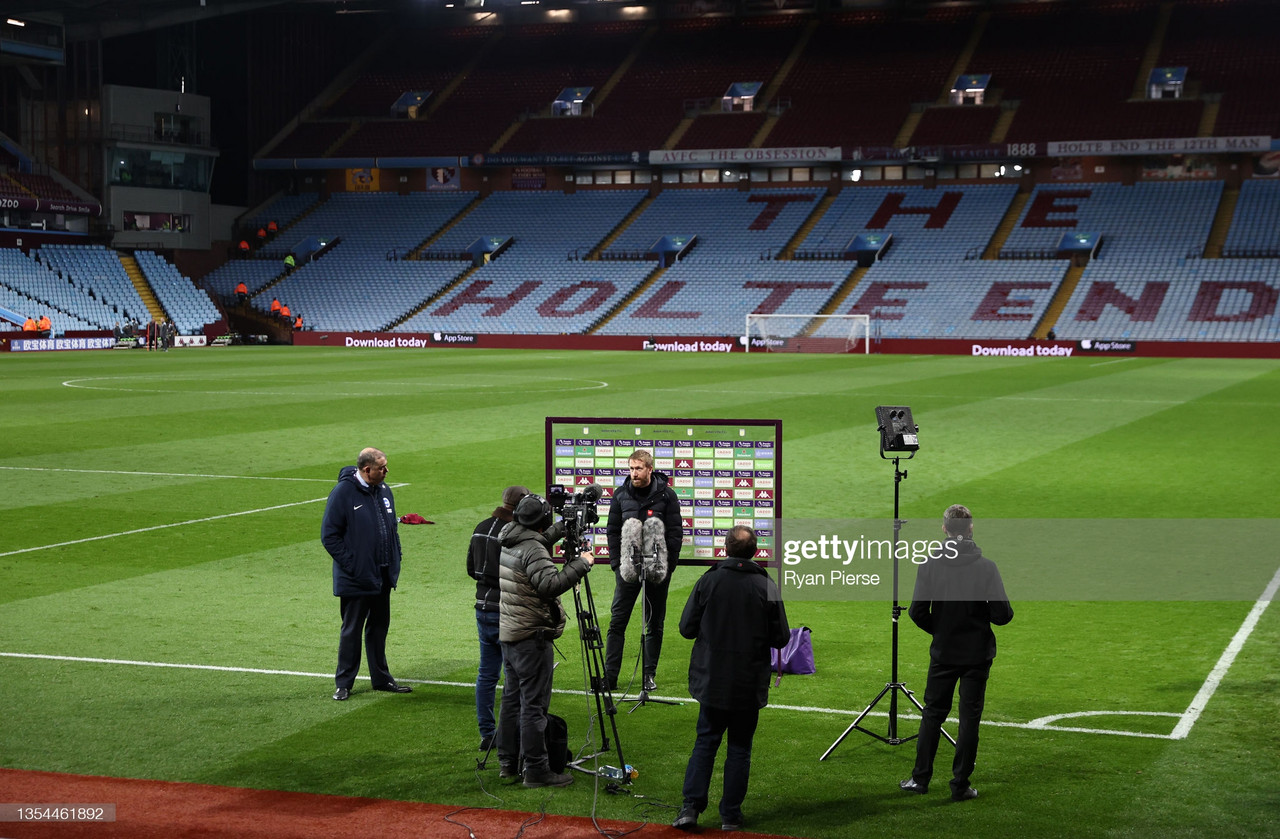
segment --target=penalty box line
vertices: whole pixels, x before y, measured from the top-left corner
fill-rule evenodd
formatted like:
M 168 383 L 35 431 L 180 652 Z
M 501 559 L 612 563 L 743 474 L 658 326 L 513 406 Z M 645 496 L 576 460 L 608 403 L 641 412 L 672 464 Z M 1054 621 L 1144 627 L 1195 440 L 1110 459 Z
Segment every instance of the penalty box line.
M 14 550 L 0 553 L 0 558 L 27 553 L 144 533 L 195 524 L 215 521 L 327 501 L 327 496 L 297 502 L 293 502 L 193 519 L 89 537 Z M 406 483 L 390 484 L 391 488 L 399 488 L 409 485 Z
M 313 678 L 333 680 L 333 674 L 293 670 L 119 659 L 11 652 L 0 652 L 0 658 L 36 660 L 91 664 L 142 667 Z M 1050 726 L 1039 720 L 1028 723 L 983 720 L 982 725 L 987 726 L 1040 731 L 1104 734 L 1144 738 L 1173 739 L 1171 735 L 1117 730 Z M 781 711 L 856 716 L 860 711 L 810 706 L 771 704 L 769 708 Z M 398 682 L 418 685 L 474 689 L 474 683 L 427 679 L 397 678 Z M 587 691 L 572 689 L 553 689 L 554 693 L 572 696 L 591 696 Z M 686 697 L 654 695 L 654 699 L 665 699 L 679 703 L 694 701 Z M 614 698 L 618 704 L 635 698 L 621 695 Z M 888 712 L 871 712 L 868 716 L 888 718 Z M 900 718 L 919 719 L 918 715 L 899 713 Z M 1157 714 L 1161 716 L 1180 716 L 1174 712 Z M 369 681 L 369 676 L 357 676 L 359 681 Z

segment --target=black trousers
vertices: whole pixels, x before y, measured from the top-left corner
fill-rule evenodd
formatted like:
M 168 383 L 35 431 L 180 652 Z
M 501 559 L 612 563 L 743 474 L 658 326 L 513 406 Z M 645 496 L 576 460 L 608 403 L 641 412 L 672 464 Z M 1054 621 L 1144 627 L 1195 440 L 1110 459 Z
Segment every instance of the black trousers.
M 554 647 L 549 639 L 532 638 L 517 642 L 503 644 L 504 685 L 497 728 L 499 762 L 506 765 L 516 765 L 519 756 L 523 753 L 524 769 L 536 774 L 548 771 L 549 761 L 545 737 L 554 666 Z
M 374 687 L 383 687 L 393 682 L 386 659 L 386 642 L 390 620 L 390 598 L 391 588 L 388 570 L 385 566 L 382 570 L 382 586 L 379 594 L 353 597 L 340 597 L 340 612 L 342 620 L 335 683 L 338 688 L 352 688 L 360 668 L 362 640 L 367 653 L 369 673 Z
M 975 766 L 979 739 L 979 727 L 985 699 L 985 691 L 991 666 L 991 661 L 978 665 L 950 665 L 930 662 L 924 696 L 924 708 L 917 744 L 917 755 L 912 777 L 920 786 L 927 788 L 931 779 L 942 726 L 951 709 L 955 690 L 959 684 L 960 705 L 958 710 L 959 728 L 950 784 L 953 795 L 961 793 L 969 787 L 970 778 Z
M 758 722 L 759 708 L 751 708 L 731 710 L 714 708 L 700 703 L 695 742 L 686 770 L 683 791 L 684 804 L 693 807 L 700 813 L 707 808 L 710 783 L 719 747 L 726 732 L 728 741 L 723 777 L 723 794 L 718 807 L 723 823 L 742 824 L 742 805 L 748 788 L 753 738 Z
M 621 670 L 625 641 L 626 630 L 637 600 L 641 592 L 641 583 L 624 581 L 619 572 L 615 569 L 615 589 L 611 607 L 610 621 L 606 643 L 605 672 L 611 681 L 615 681 Z M 669 573 L 662 582 L 645 582 L 644 588 L 647 599 L 649 622 L 647 639 L 644 643 L 643 655 L 645 664 L 643 675 L 652 677 L 656 671 L 661 652 L 669 586 L 671 578 Z

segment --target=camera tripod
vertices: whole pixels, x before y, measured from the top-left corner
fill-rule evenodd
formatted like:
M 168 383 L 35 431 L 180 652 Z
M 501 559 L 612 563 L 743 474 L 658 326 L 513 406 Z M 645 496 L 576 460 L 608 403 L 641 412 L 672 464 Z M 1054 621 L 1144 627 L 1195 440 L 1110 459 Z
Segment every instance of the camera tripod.
M 907 470 L 899 470 L 900 458 L 896 456 L 892 458 L 894 468 L 894 512 L 891 659 L 891 679 L 852 723 L 821 756 L 819 760 L 825 760 L 855 728 L 890 745 L 900 745 L 918 737 L 918 733 L 907 737 L 898 737 L 898 693 L 903 695 L 923 714 L 924 707 L 905 684 L 899 681 L 898 663 L 899 641 L 899 618 L 905 607 L 899 604 L 899 561 L 897 551 L 901 527 L 905 522 L 899 518 L 899 490 L 901 481 L 907 479 Z M 889 697 L 888 727 L 885 736 L 865 728 L 860 724 L 887 693 Z M 954 746 L 957 742 L 943 729 L 942 734 Z M 882 450 L 881 457 L 887 459 Z
M 604 643 L 588 575 L 582 578 L 573 588 L 575 611 L 579 627 L 579 634 L 588 689 L 594 696 L 597 718 L 600 722 L 601 747 L 594 753 L 579 756 L 568 764 L 570 768 L 589 774 L 604 777 L 594 769 L 584 766 L 585 762 L 610 751 L 610 740 L 603 721 L 607 718 L 616 749 L 619 766 L 626 767 L 616 721 L 617 709 L 604 672 Z M 563 545 L 563 554 L 566 558 L 581 553 L 580 530 L 566 521 L 566 535 Z M 624 773 L 623 782 L 630 783 L 630 777 Z

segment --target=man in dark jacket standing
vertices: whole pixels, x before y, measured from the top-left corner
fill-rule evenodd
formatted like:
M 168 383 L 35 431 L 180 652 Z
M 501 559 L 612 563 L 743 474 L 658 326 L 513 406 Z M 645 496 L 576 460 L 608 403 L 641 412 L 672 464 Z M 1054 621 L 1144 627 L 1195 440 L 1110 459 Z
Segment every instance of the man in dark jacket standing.
M 500 713 L 498 750 L 500 778 L 515 778 L 520 754 L 524 756 L 523 782 L 525 787 L 566 786 L 572 783 L 572 775 L 551 770 L 545 737 L 554 666 L 554 640 L 562 635 L 567 616 L 558 598 L 589 572 L 594 558 L 587 550 L 566 561 L 559 572 L 550 557 L 550 546 L 563 536 L 562 524 L 553 524 L 553 508 L 544 498 L 530 494 L 521 500 L 513 512 L 514 521 L 501 532 L 500 583 L 501 590 L 499 635 L 503 651 L 505 681 Z
M 710 568 L 695 584 L 680 620 L 680 634 L 694 640 L 689 669 L 689 691 L 700 704 L 696 739 L 686 771 L 683 789 L 683 805 L 672 826 L 685 830 L 695 830 L 699 814 L 707 807 L 711 775 L 722 737 L 728 733 L 723 795 L 718 806 L 723 830 L 739 830 L 743 823 L 742 804 L 748 788 L 752 743 L 760 709 L 767 704 L 771 665 L 770 648 L 782 648 L 789 640 L 789 625 L 777 586 L 762 567 L 752 561 L 758 544 L 753 529 L 739 524 L 725 536 L 727 559 Z
M 975 765 L 987 681 L 996 650 L 996 639 L 990 625 L 1006 626 L 1014 616 L 997 567 L 972 540 L 972 513 L 962 505 L 953 505 L 944 512 L 944 532 L 947 538 L 940 550 L 918 569 L 909 616 L 920 628 L 931 634 L 930 659 L 913 776 L 900 782 L 901 790 L 922 794 L 928 790 L 942 725 L 951 709 L 957 682 L 960 696 L 959 725 L 950 789 L 952 801 L 968 801 L 979 795 L 968 783 Z
M 643 691 L 656 690 L 655 675 L 662 646 L 667 599 L 671 578 L 677 564 L 684 537 L 679 500 L 664 474 L 654 471 L 654 461 L 651 452 L 641 449 L 629 455 L 629 477 L 613 493 L 607 524 L 607 537 L 610 555 L 610 565 L 615 574 L 615 587 L 606 646 L 605 675 L 610 689 L 616 689 L 624 651 L 626 630 L 637 598 L 641 591 L 641 583 L 625 581 L 620 571 L 621 562 L 632 560 L 623 556 L 621 535 L 624 522 L 631 519 L 645 520 L 653 518 L 663 522 L 666 547 L 666 574 L 662 580 L 647 580 L 644 586 L 648 600 L 649 614 L 648 636 L 644 648 Z
M 338 482 L 329 495 L 322 523 L 322 543 L 333 559 L 333 594 L 340 598 L 341 628 L 334 700 L 347 700 L 360 667 L 362 634 L 374 690 L 398 693 L 411 693 L 411 687 L 397 684 L 390 674 L 386 658 L 386 641 L 390 620 L 390 593 L 397 583 L 401 565 L 401 551 L 392 491 L 384 482 L 388 471 L 386 456 L 374 447 L 361 450 L 356 465 L 341 468 Z
M 501 530 L 513 520 L 513 512 L 519 501 L 531 493 L 525 486 L 509 486 L 502 492 L 502 504 L 491 515 L 476 526 L 468 547 L 466 565 L 468 575 L 476 581 L 476 621 L 480 647 L 479 665 L 475 688 L 477 718 L 481 740 L 479 748 L 483 751 L 490 749 L 495 729 L 494 709 L 496 686 L 502 668 L 502 653 L 499 637 Z

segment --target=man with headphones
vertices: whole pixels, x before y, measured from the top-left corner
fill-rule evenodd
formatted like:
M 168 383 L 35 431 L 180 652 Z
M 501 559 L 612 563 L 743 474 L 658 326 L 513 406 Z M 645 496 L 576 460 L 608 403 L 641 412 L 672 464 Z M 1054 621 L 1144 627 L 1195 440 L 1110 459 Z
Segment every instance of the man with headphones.
M 527 495 L 516 504 L 512 522 L 501 531 L 499 640 L 502 646 L 505 680 L 498 725 L 499 777 L 514 778 L 519 774 L 519 759 L 523 756 L 523 782 L 525 787 L 568 786 L 573 780 L 570 774 L 555 772 L 550 766 L 545 738 L 554 664 L 553 640 L 561 636 L 568 618 L 558 598 L 589 572 L 594 558 L 588 550 L 565 562 L 559 571 L 551 559 L 550 547 L 564 535 L 562 523 L 553 524 L 553 507 L 540 495 Z

